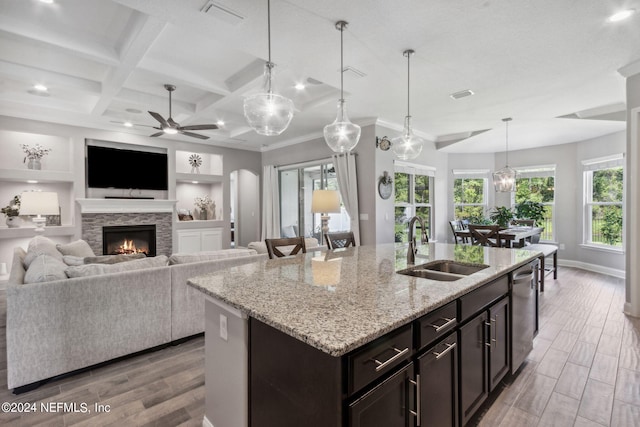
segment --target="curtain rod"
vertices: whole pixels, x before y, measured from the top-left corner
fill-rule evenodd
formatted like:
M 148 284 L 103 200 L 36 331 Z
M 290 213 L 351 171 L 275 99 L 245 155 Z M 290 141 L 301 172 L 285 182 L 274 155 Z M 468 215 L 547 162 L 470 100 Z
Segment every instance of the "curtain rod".
M 293 169 L 305 166 L 317 165 L 325 162 L 329 162 L 332 160 L 332 156 L 327 158 L 324 158 L 306 161 L 292 164 L 274 165 L 275 168 L 280 169 L 280 168 Z M 339 157 L 348 155 L 346 153 L 334 154 Z M 357 153 L 351 153 L 354 157 L 358 155 Z

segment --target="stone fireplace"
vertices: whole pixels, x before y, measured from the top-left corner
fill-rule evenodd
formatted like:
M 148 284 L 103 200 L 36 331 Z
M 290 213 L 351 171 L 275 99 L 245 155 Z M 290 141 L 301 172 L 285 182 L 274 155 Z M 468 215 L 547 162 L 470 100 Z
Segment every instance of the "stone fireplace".
M 172 251 L 173 233 L 172 229 L 175 201 L 167 200 L 125 200 L 103 199 L 77 199 L 81 211 L 82 237 L 90 246 L 96 254 L 102 254 L 109 250 L 108 244 L 105 248 L 104 228 L 116 227 L 112 230 L 118 231 L 125 228 L 144 226 L 148 231 L 151 227 L 155 228 L 155 253 L 148 256 L 161 255 L 171 256 Z M 137 250 L 139 235 L 127 240 L 134 240 Z M 121 241 L 116 246 L 124 246 L 122 240 L 125 236 L 121 236 Z M 126 251 L 131 249 L 122 249 Z

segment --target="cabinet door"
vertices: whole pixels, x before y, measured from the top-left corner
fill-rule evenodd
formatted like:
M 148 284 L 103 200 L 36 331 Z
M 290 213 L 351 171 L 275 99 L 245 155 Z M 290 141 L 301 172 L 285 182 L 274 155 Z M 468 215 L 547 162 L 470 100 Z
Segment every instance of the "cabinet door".
M 201 250 L 206 251 L 222 250 L 222 228 L 213 228 L 211 229 L 203 229 L 201 232 Z
M 486 333 L 487 329 L 487 312 L 484 311 L 470 321 L 460 329 L 459 343 L 460 351 L 460 362 L 459 366 L 460 384 L 460 403 L 461 409 L 462 425 L 465 425 L 488 396 L 488 379 L 487 370 L 488 366 L 487 353 L 488 346 Z
M 417 410 L 421 427 L 456 427 L 458 423 L 458 362 L 457 333 L 453 332 L 440 343 L 427 350 L 423 355 L 418 358 L 418 373 L 416 377 L 419 384 L 418 400 L 419 405 Z
M 410 364 L 384 381 L 379 385 L 354 402 L 349 407 L 349 427 L 408 427 L 413 417 L 408 410 L 414 405 L 413 392 L 414 385 L 410 382 L 413 376 L 413 365 Z
M 502 379 L 509 370 L 509 347 L 508 343 L 509 333 L 509 301 L 507 296 L 489 309 L 490 347 L 489 346 L 490 355 L 489 359 L 490 391 L 493 391 L 496 386 Z
M 178 230 L 178 253 L 192 253 L 197 252 L 201 250 L 201 235 L 200 231 L 196 230 Z

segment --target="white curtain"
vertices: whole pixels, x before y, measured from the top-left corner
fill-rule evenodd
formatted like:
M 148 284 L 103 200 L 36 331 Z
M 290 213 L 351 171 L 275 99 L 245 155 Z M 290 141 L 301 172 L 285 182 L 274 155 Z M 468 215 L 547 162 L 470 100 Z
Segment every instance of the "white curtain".
M 278 174 L 278 170 L 272 165 L 268 165 L 263 167 L 263 197 L 262 230 L 261 239 L 270 238 L 280 238 L 280 212 Z
M 340 192 L 344 206 L 350 218 L 350 228 L 354 235 L 356 244 L 360 246 L 359 215 L 357 182 L 357 178 L 355 155 L 350 153 L 345 155 L 333 155 L 332 157 L 336 172 Z

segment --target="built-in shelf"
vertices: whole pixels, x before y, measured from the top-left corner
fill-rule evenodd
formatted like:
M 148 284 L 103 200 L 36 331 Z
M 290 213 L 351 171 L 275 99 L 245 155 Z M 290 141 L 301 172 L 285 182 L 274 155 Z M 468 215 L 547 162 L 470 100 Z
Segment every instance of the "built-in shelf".
M 0 239 L 25 238 L 34 237 L 36 234 L 35 227 L 23 227 L 11 228 L 4 226 L 6 227 L 0 227 Z M 43 235 L 49 237 L 56 236 L 73 236 L 76 232 L 76 226 L 64 225 L 62 226 L 46 226 Z
M 143 199 L 75 199 L 80 206 L 82 213 L 147 213 L 170 212 L 174 212 L 177 200 Z
M 0 169 L 0 181 L 20 182 L 37 181 L 42 183 L 53 182 L 74 182 L 74 174 L 71 172 L 61 171 L 43 170 L 21 169 Z
M 227 221 L 219 220 L 215 220 L 202 220 L 180 221 L 176 221 L 176 229 L 184 229 L 182 230 L 191 229 L 211 228 L 216 227 L 223 227 Z
M 176 181 L 186 183 L 217 183 L 222 182 L 223 178 L 221 175 L 196 174 L 187 173 L 176 173 Z

